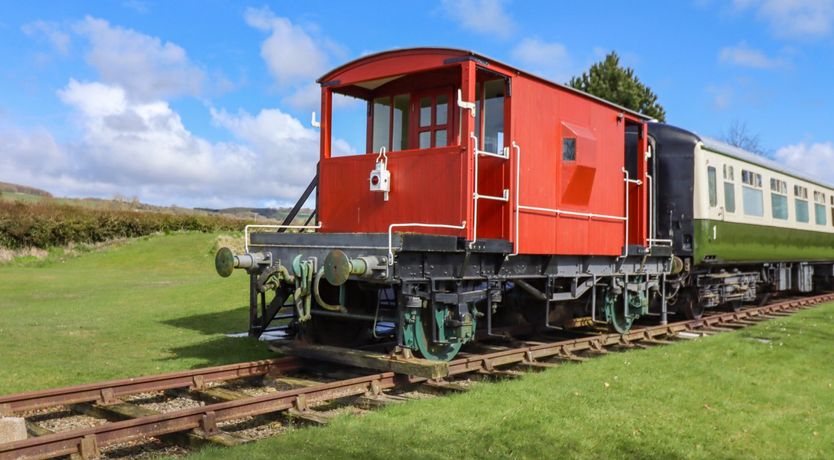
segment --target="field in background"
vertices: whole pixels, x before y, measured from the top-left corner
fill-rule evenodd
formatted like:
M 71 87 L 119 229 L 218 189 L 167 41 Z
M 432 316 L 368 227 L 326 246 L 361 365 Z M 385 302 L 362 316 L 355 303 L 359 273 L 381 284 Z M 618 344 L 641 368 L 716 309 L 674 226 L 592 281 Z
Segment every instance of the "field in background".
M 18 261 L 0 266 L 0 393 L 8 393 L 262 358 L 270 355 L 260 342 L 246 338 L 227 338 L 225 333 L 246 331 L 247 325 L 247 279 L 244 273 L 235 273 L 231 278 L 221 279 L 214 271 L 213 256 L 217 234 L 181 233 L 135 239 L 104 250 L 65 259 L 53 258 L 37 261 Z
M 282 220 L 288 215 L 290 208 L 264 208 L 236 207 L 216 209 L 202 208 L 195 209 L 178 206 L 173 204 L 169 206 L 159 206 L 142 203 L 135 197 L 130 198 L 118 196 L 111 199 L 89 198 L 69 198 L 55 197 L 49 192 L 35 188 L 21 185 L 0 182 L 0 202 L 47 203 L 55 205 L 64 205 L 97 210 L 155 212 L 170 214 L 181 214 L 201 216 L 215 216 L 252 221 L 266 221 L 264 223 L 277 223 Z M 300 211 L 295 223 L 303 223 L 310 216 L 311 210 L 305 208 Z
M 649 350 L 610 354 L 579 365 L 569 365 L 507 383 L 477 385 L 468 394 L 407 403 L 361 417 L 336 419 L 329 427 L 298 430 L 276 438 L 228 450 L 201 450 L 194 458 L 466 458 L 831 458 L 834 454 L 834 359 L 834 303 L 783 319 L 774 320 L 740 331 Z M 141 238 L 64 260 L 18 261 L 0 267 L 0 394 L 270 357 L 263 344 L 247 338 L 228 338 L 224 334 L 246 330 L 247 279 L 242 272 L 222 280 L 213 271 L 214 234 L 182 233 Z
M 163 207 L 144 204 L 135 199 L 56 198 L 49 193 L 35 188 L 0 182 L 0 263 L 22 255 L 42 257 L 46 250 L 56 248 L 73 249 L 75 245 L 92 245 L 125 238 L 131 238 L 163 232 L 192 231 L 212 232 L 221 231 L 240 231 L 247 223 L 278 224 L 288 215 L 289 209 L 256 208 L 198 209 L 183 208 L 175 206 Z M 294 224 L 304 224 L 312 210 L 302 209 L 295 219 Z

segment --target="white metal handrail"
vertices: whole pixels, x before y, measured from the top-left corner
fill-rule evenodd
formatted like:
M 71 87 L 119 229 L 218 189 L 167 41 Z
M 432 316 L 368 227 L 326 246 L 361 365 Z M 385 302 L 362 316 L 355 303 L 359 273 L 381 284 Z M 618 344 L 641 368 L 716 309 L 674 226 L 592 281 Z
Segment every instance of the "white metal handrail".
M 311 230 L 320 229 L 324 223 L 320 222 L 316 225 L 278 225 L 258 224 L 254 224 L 246 225 L 244 229 L 245 245 L 245 253 L 249 253 L 248 249 L 250 244 L 249 236 L 250 237 L 250 228 L 279 229 L 288 229 Z
M 547 212 L 559 215 L 563 215 L 577 217 L 585 217 L 591 219 L 604 219 L 624 221 L 628 218 L 620 216 L 592 213 L 587 213 L 563 210 L 558 209 L 519 205 L 518 208 L 525 210 Z
M 619 257 L 622 258 L 627 257 L 628 253 L 629 229 L 629 184 L 633 183 L 639 186 L 642 185 L 642 181 L 638 179 L 630 179 L 629 173 L 626 167 L 622 167 L 621 170 L 624 174 L 625 190 L 625 236 L 623 248 L 623 254 Z
M 388 260 L 387 262 L 388 266 L 392 266 L 394 262 L 393 245 L 392 237 L 393 237 L 393 228 L 409 227 L 430 228 L 442 228 L 462 230 L 466 228 L 466 221 L 464 220 L 461 225 L 439 224 L 417 223 L 398 223 L 389 225 L 388 230 Z
M 516 154 L 515 202 L 515 213 L 514 252 L 510 256 L 515 256 L 519 254 L 520 241 L 519 232 L 519 221 L 520 207 L 519 203 L 520 185 L 520 164 L 521 150 L 519 145 L 514 140 L 511 145 Z

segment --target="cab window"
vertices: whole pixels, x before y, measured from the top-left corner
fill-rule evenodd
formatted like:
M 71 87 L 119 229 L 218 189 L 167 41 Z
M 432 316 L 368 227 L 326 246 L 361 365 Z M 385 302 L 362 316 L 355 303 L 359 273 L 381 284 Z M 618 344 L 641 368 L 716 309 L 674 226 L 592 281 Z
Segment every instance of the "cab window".
M 502 78 L 477 83 L 476 122 L 476 135 L 478 139 L 478 148 L 483 151 L 494 153 L 501 153 L 504 147 L 504 104 L 506 81 Z
M 410 96 L 406 94 L 374 98 L 372 104 L 372 123 L 371 152 L 378 152 L 383 146 L 389 151 L 397 151 L 409 148 L 409 114 Z

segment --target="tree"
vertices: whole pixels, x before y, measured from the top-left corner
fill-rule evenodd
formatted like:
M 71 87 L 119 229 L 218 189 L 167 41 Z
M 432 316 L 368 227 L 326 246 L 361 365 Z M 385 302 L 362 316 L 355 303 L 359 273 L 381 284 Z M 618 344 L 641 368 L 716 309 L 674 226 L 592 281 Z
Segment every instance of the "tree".
M 612 51 L 600 62 L 593 64 L 587 72 L 578 77 L 574 77 L 568 82 L 569 86 L 654 118 L 659 121 L 665 122 L 666 116 L 665 110 L 657 101 L 658 97 L 635 76 L 633 68 L 621 67 L 618 54 Z
M 763 155 L 766 151 L 761 147 L 759 136 L 749 131 L 746 123 L 734 119 L 726 133 L 722 134 L 721 139 L 728 144 L 755 153 Z

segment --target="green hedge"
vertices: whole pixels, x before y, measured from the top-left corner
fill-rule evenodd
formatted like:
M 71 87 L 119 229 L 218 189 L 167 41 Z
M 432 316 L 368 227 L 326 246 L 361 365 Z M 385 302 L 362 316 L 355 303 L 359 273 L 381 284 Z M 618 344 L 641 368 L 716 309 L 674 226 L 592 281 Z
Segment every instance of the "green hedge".
M 102 210 L 50 203 L 0 202 L 0 246 L 14 249 L 30 247 L 44 248 L 66 245 L 70 243 L 96 243 L 118 238 L 138 237 L 160 232 L 185 231 L 183 230 L 205 232 L 242 230 L 247 221 L 219 216 L 139 211 Z

